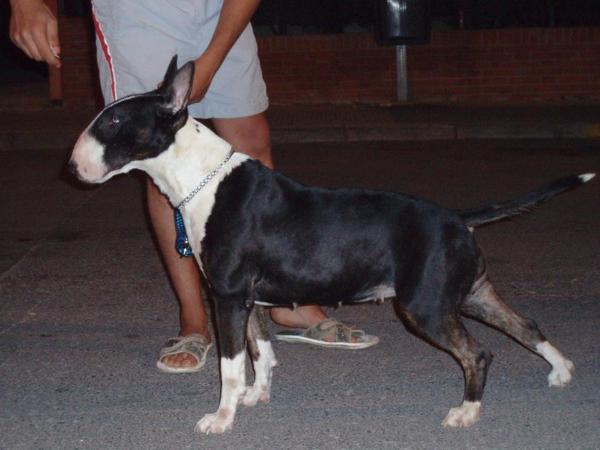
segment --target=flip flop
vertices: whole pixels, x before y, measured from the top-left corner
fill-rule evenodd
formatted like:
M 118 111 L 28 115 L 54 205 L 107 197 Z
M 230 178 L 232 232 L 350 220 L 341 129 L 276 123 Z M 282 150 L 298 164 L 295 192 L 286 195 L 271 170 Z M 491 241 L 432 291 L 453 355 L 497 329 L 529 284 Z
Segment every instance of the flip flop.
M 357 349 L 364 349 L 376 345 L 379 341 L 379 337 L 367 334 L 362 330 L 354 329 L 332 318 L 328 318 L 305 330 L 285 330 L 275 334 L 275 339 L 289 343 L 304 343 L 329 348 L 348 349 L 352 350 Z
M 206 356 L 212 344 L 208 343 L 207 338 L 199 334 L 191 334 L 187 336 L 180 336 L 169 339 L 162 347 L 159 354 L 159 359 L 156 364 L 157 368 L 161 371 L 167 373 L 189 373 L 198 372 L 204 365 L 206 361 Z M 197 361 L 195 365 L 187 367 L 173 367 L 166 364 L 161 360 L 167 356 L 180 354 L 187 353 L 195 357 Z

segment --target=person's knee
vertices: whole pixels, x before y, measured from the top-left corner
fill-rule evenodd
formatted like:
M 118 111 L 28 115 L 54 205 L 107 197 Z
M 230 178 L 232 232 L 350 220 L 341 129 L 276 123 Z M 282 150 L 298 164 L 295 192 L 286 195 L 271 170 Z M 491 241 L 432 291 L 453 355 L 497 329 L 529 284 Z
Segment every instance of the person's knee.
M 246 144 L 246 147 L 239 149 L 254 158 L 259 160 L 270 159 L 271 151 L 271 141 L 270 130 L 267 121 L 263 117 L 263 120 L 254 121 L 255 123 L 249 125 L 244 129 L 243 140 Z
M 213 121 L 218 134 L 230 143 L 236 151 L 242 152 L 272 168 L 271 151 L 271 137 L 268 122 L 263 113 L 258 115 L 241 118 L 231 119 L 217 119 Z

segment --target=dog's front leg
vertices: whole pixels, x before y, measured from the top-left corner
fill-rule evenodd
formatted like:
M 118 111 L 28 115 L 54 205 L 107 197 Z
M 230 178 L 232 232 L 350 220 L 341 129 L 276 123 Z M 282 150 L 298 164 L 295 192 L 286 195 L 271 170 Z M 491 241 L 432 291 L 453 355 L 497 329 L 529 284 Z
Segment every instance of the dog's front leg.
M 245 339 L 247 322 L 250 311 L 243 302 L 236 299 L 214 299 L 218 341 L 221 357 L 220 361 L 221 379 L 221 395 L 218 409 L 215 413 L 207 414 L 196 424 L 195 431 L 208 434 L 213 433 L 221 433 L 232 428 L 237 406 L 246 389 L 245 372 Z

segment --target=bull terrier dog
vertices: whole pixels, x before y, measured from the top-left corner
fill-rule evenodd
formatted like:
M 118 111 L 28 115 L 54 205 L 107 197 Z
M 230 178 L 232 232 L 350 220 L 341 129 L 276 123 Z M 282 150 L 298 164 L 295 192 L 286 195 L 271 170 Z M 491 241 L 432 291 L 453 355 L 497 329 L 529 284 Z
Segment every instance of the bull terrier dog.
M 547 379 L 550 386 L 565 387 L 571 380 L 575 365 L 545 338 L 534 321 L 518 315 L 499 297 L 488 277 L 485 261 L 472 233 L 476 227 L 519 214 L 593 178 L 593 173 L 563 177 L 512 201 L 466 210 L 449 210 L 429 201 L 398 193 L 349 188 L 333 189 L 306 186 L 264 166 L 239 151 L 188 115 L 187 108 L 195 67 L 190 62 L 177 69 L 176 56 L 172 59 L 161 87 L 150 92 L 125 97 L 105 107 L 79 137 L 69 162 L 71 170 L 85 183 L 100 183 L 136 168 L 147 173 L 175 207 L 179 231 L 188 233 L 177 241 L 181 254 L 193 254 L 201 269 L 214 304 L 220 357 L 221 395 L 217 412 L 205 415 L 196 425 L 197 432 L 218 433 L 231 429 L 239 402 L 249 406 L 269 401 L 272 373 L 276 361 L 265 324 L 263 306 L 319 304 L 325 306 L 392 299 L 403 323 L 412 332 L 454 357 L 464 370 L 465 384 L 463 402 L 450 410 L 442 423 L 446 427 L 468 427 L 479 419 L 482 396 L 492 354 L 468 333 L 462 317 L 471 317 L 500 330 L 545 359 L 552 367 Z M 248 346 L 255 374 L 254 384 L 245 385 L 245 351 Z

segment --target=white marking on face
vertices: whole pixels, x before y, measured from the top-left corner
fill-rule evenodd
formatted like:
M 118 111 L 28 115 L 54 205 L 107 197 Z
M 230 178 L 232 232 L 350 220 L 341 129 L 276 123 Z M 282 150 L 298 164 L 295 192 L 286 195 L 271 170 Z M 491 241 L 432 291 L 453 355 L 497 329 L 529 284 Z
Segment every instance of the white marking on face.
M 546 341 L 536 345 L 536 350 L 541 356 L 545 358 L 547 362 L 551 364 L 552 370 L 548 376 L 548 382 L 550 387 L 564 387 L 571 381 L 575 368 L 574 364 L 563 356 L 561 352 L 553 346 L 547 341 Z
M 105 147 L 90 134 L 88 130 L 85 130 L 78 139 L 74 147 L 71 158 L 72 162 L 76 164 L 77 172 L 79 178 L 86 182 L 97 183 L 107 174 L 108 170 L 103 159 Z
M 109 172 L 103 161 L 104 148 L 88 131 L 94 122 L 82 134 L 75 147 L 72 158 L 77 165 L 81 178 L 87 182 L 101 183 L 116 175 L 126 173 L 136 168 L 147 173 L 163 193 L 169 198 L 172 205 L 177 205 L 196 187 L 200 181 L 223 161 L 231 149 L 230 145 L 198 121 L 188 117 L 187 123 L 175 134 L 175 142 L 168 148 L 153 158 L 131 161 L 119 169 Z M 205 235 L 205 227 L 214 205 L 216 192 L 220 183 L 233 169 L 249 159 L 247 155 L 235 152 L 232 157 L 208 184 L 187 204 L 181 210 L 187 234 L 197 260 L 203 270 L 199 257 L 201 250 L 201 243 Z M 111 106 L 126 100 L 125 98 L 115 102 Z
M 88 127 L 88 130 L 104 112 L 108 109 L 119 104 L 130 100 L 134 98 L 139 97 L 148 96 L 147 92 L 140 94 L 133 94 L 122 97 L 106 105 L 94 118 Z
M 149 95 L 148 94 L 133 94 L 117 100 L 105 106 L 95 117 L 79 137 L 74 147 L 71 158 L 72 161 L 77 164 L 77 172 L 82 181 L 93 183 L 102 183 L 116 175 L 129 172 L 131 170 L 137 168 L 134 162 L 120 169 L 110 172 L 104 163 L 103 157 L 104 157 L 105 146 L 92 136 L 90 131 L 94 124 L 105 111 L 121 103 L 126 102 L 134 98 Z
M 257 345 L 259 352 L 259 356 L 257 360 L 253 362 L 255 374 L 255 380 L 253 386 L 248 387 L 242 401 L 245 406 L 253 406 L 259 401 L 264 403 L 268 403 L 270 399 L 271 384 L 272 376 L 272 369 L 278 364 L 273 351 L 271 342 L 263 340 L 257 339 Z
M 481 405 L 479 401 L 473 402 L 465 400 L 459 407 L 451 408 L 449 412 L 441 424 L 445 427 L 469 427 L 479 420 L 480 414 L 480 409 Z
M 221 358 L 221 377 L 222 383 L 220 403 L 218 409 L 215 413 L 205 415 L 195 426 L 195 432 L 208 434 L 213 433 L 220 434 L 227 430 L 232 428 L 237 406 L 241 397 L 244 393 L 246 388 L 245 381 L 245 351 L 242 351 L 232 359 L 226 358 Z

